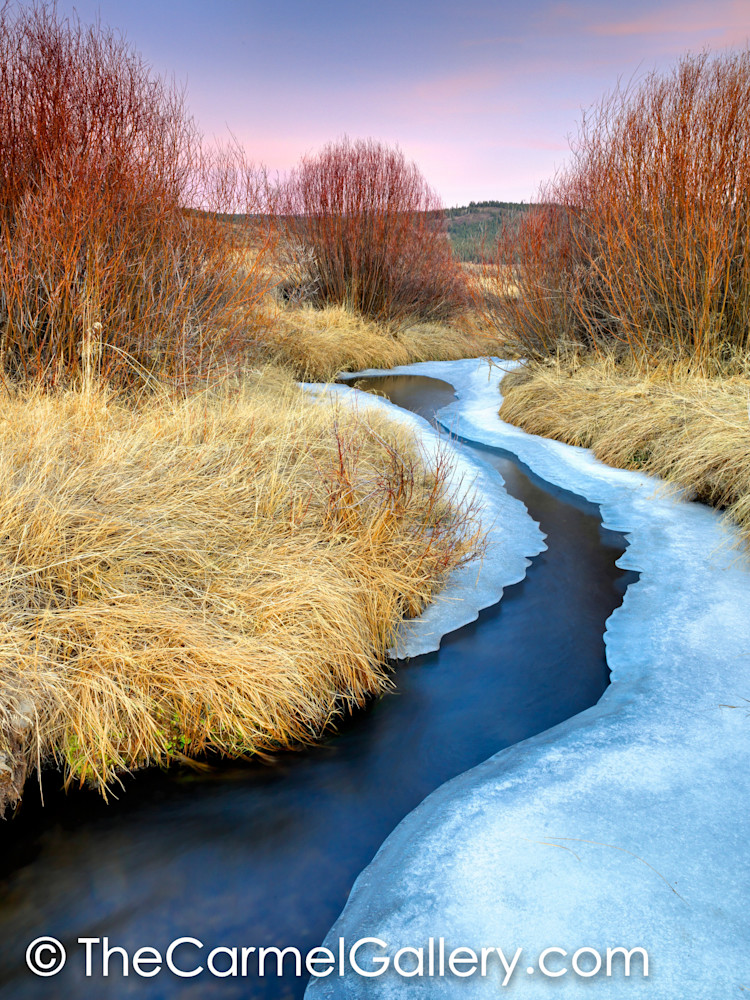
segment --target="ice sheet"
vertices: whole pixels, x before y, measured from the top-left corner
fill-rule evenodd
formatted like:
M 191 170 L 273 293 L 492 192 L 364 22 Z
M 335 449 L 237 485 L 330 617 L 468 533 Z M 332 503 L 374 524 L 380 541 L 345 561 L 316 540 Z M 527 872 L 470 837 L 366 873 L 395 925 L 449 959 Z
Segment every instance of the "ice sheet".
M 547 732 L 508 749 L 439 788 L 400 824 L 359 878 L 326 943 L 333 948 L 370 936 L 388 942 L 387 955 L 405 946 L 427 947 L 430 938 L 446 938 L 446 947 L 501 947 L 507 957 L 524 950 L 506 986 L 497 958 L 486 978 L 427 975 L 405 979 L 391 969 L 375 979 L 348 974 L 311 981 L 306 998 L 411 997 L 581 997 L 722 1000 L 750 992 L 750 865 L 747 858 L 750 839 L 750 569 L 736 531 L 713 510 L 667 492 L 654 478 L 601 465 L 589 452 L 524 433 L 498 419 L 500 371 L 476 360 L 404 366 L 392 373 L 423 374 L 453 383 L 459 398 L 439 415 L 463 436 L 512 451 L 540 477 L 600 504 L 605 524 L 628 534 L 629 548 L 619 563 L 642 574 L 608 622 L 605 638 L 613 681 L 597 705 Z M 572 971 L 571 954 L 584 945 L 595 949 L 644 947 L 649 954 L 649 977 L 642 978 L 637 956 L 629 980 L 615 960 L 615 974 L 583 978 Z M 549 970 L 569 969 L 565 975 L 548 979 L 538 970 L 537 957 L 549 946 L 566 950 L 549 957 Z

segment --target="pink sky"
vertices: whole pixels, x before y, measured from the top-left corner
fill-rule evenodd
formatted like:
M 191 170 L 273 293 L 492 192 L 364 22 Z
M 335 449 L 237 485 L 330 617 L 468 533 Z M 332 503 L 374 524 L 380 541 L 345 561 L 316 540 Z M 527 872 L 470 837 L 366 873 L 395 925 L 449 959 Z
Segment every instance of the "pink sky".
M 417 165 L 448 206 L 482 199 L 531 200 L 542 182 L 563 165 L 581 113 L 620 81 L 630 81 L 655 68 L 666 71 L 683 52 L 746 46 L 750 37 L 750 0 L 680 3 L 626 2 L 490 2 L 483 0 L 456 5 L 442 0 L 379 0 L 375 2 L 280 0 L 273 4 L 254 0 L 84 0 L 57 4 L 62 13 L 76 9 L 85 22 L 100 14 L 102 22 L 121 30 L 155 68 L 187 83 L 188 102 L 205 134 L 225 137 L 230 129 L 254 160 L 280 172 L 292 167 L 302 156 L 343 135 L 375 138 L 399 146 Z

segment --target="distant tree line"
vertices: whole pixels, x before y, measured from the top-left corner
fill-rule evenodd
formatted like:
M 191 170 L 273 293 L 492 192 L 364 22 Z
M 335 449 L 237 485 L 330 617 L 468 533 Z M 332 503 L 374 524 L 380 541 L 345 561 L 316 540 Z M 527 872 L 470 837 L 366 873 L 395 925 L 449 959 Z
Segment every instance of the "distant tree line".
M 446 215 L 450 218 L 457 216 L 475 213 L 487 209 L 497 209 L 503 212 L 513 212 L 519 210 L 524 210 L 529 207 L 527 203 L 523 202 L 518 203 L 495 200 L 486 200 L 478 202 L 471 200 L 467 206 L 459 206 L 446 209 Z
M 445 211 L 446 230 L 449 235 L 454 256 L 462 261 L 479 262 L 495 259 L 501 234 L 510 227 L 515 228 L 519 220 L 531 206 L 524 202 L 511 202 L 495 200 L 471 201 L 469 205 L 450 208 Z

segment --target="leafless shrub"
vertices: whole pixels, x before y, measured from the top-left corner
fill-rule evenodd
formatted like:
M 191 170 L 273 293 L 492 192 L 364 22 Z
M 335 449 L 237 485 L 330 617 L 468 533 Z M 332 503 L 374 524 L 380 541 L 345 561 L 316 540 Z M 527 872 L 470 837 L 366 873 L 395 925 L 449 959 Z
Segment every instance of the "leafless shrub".
M 96 330 L 98 369 L 110 377 L 139 369 L 171 375 L 196 369 L 231 345 L 247 322 L 248 307 L 259 296 L 257 263 L 267 240 L 263 234 L 227 224 L 226 214 L 256 210 L 259 186 L 240 149 L 209 150 L 204 147 L 181 91 L 153 74 L 138 54 L 111 30 L 61 18 L 53 4 L 25 7 L 5 3 L 0 14 L 0 364 L 14 376 L 55 382 L 81 373 L 85 340 Z
M 452 256 L 444 229 L 441 206 L 415 165 L 406 161 L 402 153 L 374 140 L 345 140 L 326 146 L 319 155 L 304 158 L 285 185 L 282 202 L 282 223 L 286 236 L 286 262 L 292 286 L 304 289 L 319 304 L 342 304 L 364 315 L 387 321 L 414 315 L 421 318 L 444 318 L 466 303 L 467 293 L 463 274 Z
M 576 348 L 623 351 L 647 360 L 689 358 L 700 369 L 716 370 L 747 351 L 750 340 L 750 240 L 747 235 L 750 194 L 750 50 L 721 56 L 687 55 L 665 77 L 652 72 L 639 86 L 613 92 L 584 117 L 573 151 L 573 164 L 542 192 L 544 206 L 524 219 L 506 254 L 512 253 L 522 294 L 519 298 L 504 297 L 493 313 L 522 352 L 540 357 L 572 344 Z

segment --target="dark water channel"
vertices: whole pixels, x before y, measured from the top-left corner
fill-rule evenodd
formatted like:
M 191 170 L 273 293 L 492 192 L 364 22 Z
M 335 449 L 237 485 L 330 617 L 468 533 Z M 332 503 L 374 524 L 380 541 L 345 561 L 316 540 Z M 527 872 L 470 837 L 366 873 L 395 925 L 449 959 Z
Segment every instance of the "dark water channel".
M 164 970 L 156 978 L 122 977 L 122 961 L 113 957 L 109 978 L 101 979 L 101 950 L 93 947 L 95 978 L 86 978 L 81 937 L 105 937 L 131 954 L 146 945 L 164 952 L 171 941 L 182 936 L 197 938 L 206 946 L 202 954 L 185 947 L 184 967 L 196 966 L 214 946 L 295 946 L 303 953 L 321 942 L 343 905 L 354 880 L 395 825 L 435 787 L 501 749 L 556 724 L 596 702 L 609 682 L 602 637 L 603 625 L 633 577 L 613 565 L 625 546 L 622 536 L 602 530 L 596 508 L 569 494 L 553 493 L 501 453 L 476 448 L 481 458 L 497 466 L 547 534 L 548 551 L 535 559 L 524 581 L 507 589 L 502 603 L 482 613 L 478 621 L 445 638 L 440 652 L 417 658 L 396 670 L 397 691 L 350 720 L 322 747 L 284 756 L 270 766 L 250 763 L 218 766 L 203 775 L 184 770 L 146 772 L 128 780 L 118 800 L 107 805 L 87 790 L 61 794 L 57 775 L 45 775 L 43 810 L 36 785 L 30 783 L 19 815 L 0 827 L 0 998 L 24 998 L 274 998 L 301 997 L 305 978 L 216 978 L 207 973 L 183 980 Z M 376 384 L 396 400 L 428 415 L 454 397 L 450 385 L 432 380 L 391 377 Z M 41 935 L 54 935 L 67 947 L 68 965 L 56 978 L 35 978 L 25 967 L 26 944 Z

